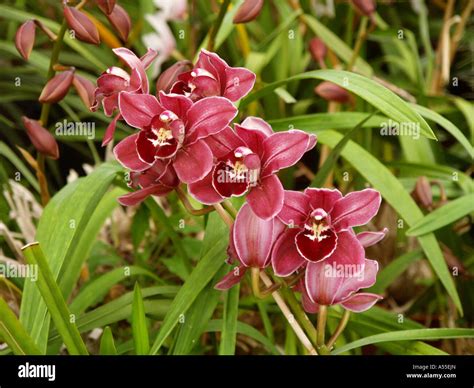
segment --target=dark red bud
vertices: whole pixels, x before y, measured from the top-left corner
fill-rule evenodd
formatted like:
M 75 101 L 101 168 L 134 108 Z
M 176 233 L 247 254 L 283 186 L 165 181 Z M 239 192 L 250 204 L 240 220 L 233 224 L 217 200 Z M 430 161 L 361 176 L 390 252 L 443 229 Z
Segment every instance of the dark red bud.
M 327 48 L 323 41 L 319 38 L 314 38 L 310 40 L 309 46 L 310 52 L 314 60 L 319 63 L 323 63 L 327 53 Z
M 108 15 L 112 13 L 116 4 L 116 0 L 96 0 L 97 4 L 102 11 L 103 12 L 107 15 Z
M 181 74 L 191 70 L 192 66 L 191 62 L 186 60 L 182 60 L 184 61 L 179 61 L 174 64 L 170 67 L 161 73 L 157 80 L 156 85 L 156 92 L 162 91 L 166 93 L 169 93 L 174 83 L 178 80 L 178 76 Z
M 33 120 L 23 116 L 22 120 L 25 127 L 28 135 L 32 143 L 36 150 L 44 155 L 53 159 L 59 159 L 59 152 L 58 145 L 55 139 L 51 133 L 41 125 L 39 121 Z
M 412 194 L 415 200 L 422 206 L 427 209 L 431 209 L 433 204 L 433 197 L 432 192 L 431 185 L 428 179 L 424 176 L 420 176 L 417 180 Z
M 92 22 L 86 14 L 72 7 L 64 6 L 64 15 L 70 28 L 75 32 L 75 35 L 78 39 L 87 43 L 96 44 L 96 45 L 100 43 L 100 39 L 98 30 L 94 23 Z
M 109 21 L 116 31 L 119 33 L 120 37 L 123 41 L 127 41 L 131 28 L 131 22 L 130 18 L 128 14 L 123 7 L 117 4 L 113 10 L 110 14 L 106 15 Z
M 324 81 L 318 85 L 315 89 L 315 93 L 328 101 L 331 101 L 341 103 L 346 103 L 351 102 L 351 96 L 348 91 L 341 87 L 333 83 L 328 81 Z
M 92 82 L 87 79 L 77 75 L 74 75 L 73 80 L 73 85 L 81 99 L 86 107 L 90 109 L 94 102 L 94 98 L 95 86 Z
M 74 71 L 70 70 L 56 74 L 52 79 L 50 79 L 47 83 L 43 89 L 39 99 L 40 103 L 55 103 L 63 99 L 67 93 L 73 81 L 74 75 Z
M 261 11 L 263 6 L 264 2 L 263 0 L 245 0 L 239 8 L 236 13 L 233 19 L 234 24 L 242 23 L 246 23 L 251 21 L 257 18 Z
M 366 16 L 372 16 L 376 9 L 376 4 L 375 0 L 352 0 L 353 3 L 357 10 L 362 14 Z
M 21 25 L 18 29 L 16 33 L 15 40 L 15 44 L 18 51 L 22 57 L 27 61 L 30 55 L 35 41 L 35 37 L 36 27 L 34 20 L 28 20 Z

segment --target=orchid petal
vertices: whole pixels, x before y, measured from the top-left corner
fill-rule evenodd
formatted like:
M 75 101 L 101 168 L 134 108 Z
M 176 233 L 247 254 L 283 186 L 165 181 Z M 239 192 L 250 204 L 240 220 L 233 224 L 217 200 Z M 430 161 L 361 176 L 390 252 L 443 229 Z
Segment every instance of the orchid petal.
M 384 238 L 388 232 L 388 228 L 384 228 L 382 231 L 376 232 L 362 232 L 357 234 L 357 238 L 362 245 L 364 247 L 368 247 L 376 244 Z
M 273 219 L 267 220 L 263 220 L 254 213 L 248 204 L 244 204 L 241 208 L 236 218 L 233 230 L 233 237 L 236 251 L 240 260 L 245 266 L 250 267 L 264 268 L 268 265 L 270 258 L 270 254 L 273 243 L 273 233 L 274 223 Z
M 139 158 L 136 147 L 136 140 L 139 134 L 134 134 L 127 137 L 120 142 L 116 145 L 113 151 L 116 158 L 123 166 L 133 171 L 141 171 L 145 170 L 150 167 L 150 164 L 145 163 Z
M 205 177 L 211 170 L 213 165 L 213 157 L 210 149 L 204 141 L 200 140 L 181 149 L 177 153 L 173 165 L 180 180 L 185 183 L 190 184 L 198 181 Z
M 119 104 L 120 112 L 127 123 L 129 125 L 136 128 L 142 129 L 149 125 L 152 119 L 164 111 L 163 107 L 159 103 L 155 96 L 144 94 L 137 94 L 126 92 L 121 92 L 119 96 Z
M 260 184 L 251 188 L 247 196 L 247 201 L 254 212 L 261 218 L 267 220 L 276 216 L 281 210 L 283 206 L 284 196 L 284 190 L 279 178 L 275 175 L 270 175 L 262 180 Z
M 382 296 L 370 293 L 359 293 L 350 297 L 340 304 L 345 308 L 350 311 L 358 313 L 363 312 L 371 308 L 376 303 L 383 298 Z
M 302 227 L 306 220 L 310 212 L 309 200 L 308 196 L 303 193 L 289 190 L 285 190 L 284 197 L 284 203 L 282 208 L 279 214 L 278 213 L 278 218 L 287 225 L 292 226 L 298 226 Z
M 280 277 L 287 277 L 303 266 L 307 262 L 298 252 L 295 246 L 295 237 L 299 230 L 289 228 L 281 234 L 276 242 L 272 252 L 272 266 L 276 275 Z
M 307 197 L 309 198 L 309 202 L 312 209 L 322 209 L 328 213 L 331 211 L 336 201 L 343 197 L 340 191 L 336 189 L 316 188 L 307 188 L 304 192 Z
M 370 221 L 377 213 L 379 209 L 381 201 L 381 197 L 378 191 L 371 189 L 366 189 L 364 190 L 350 193 L 336 202 L 331 212 L 332 225 L 338 230 L 345 230 L 351 227 L 363 225 Z

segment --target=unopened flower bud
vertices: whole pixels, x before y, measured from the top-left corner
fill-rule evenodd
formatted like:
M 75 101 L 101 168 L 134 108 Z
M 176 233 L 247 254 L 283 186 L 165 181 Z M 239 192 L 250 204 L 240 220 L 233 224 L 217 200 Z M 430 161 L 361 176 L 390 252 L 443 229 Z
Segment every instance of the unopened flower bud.
M 69 26 L 75 33 L 75 35 L 78 39 L 87 43 L 96 44 L 96 45 L 100 43 L 99 33 L 97 28 L 93 22 L 89 18 L 86 14 L 80 11 L 73 7 L 64 6 L 64 15 Z
M 74 74 L 73 80 L 73 84 L 79 96 L 87 108 L 89 108 L 93 105 L 94 101 L 94 96 L 95 86 L 92 82 L 85 78 Z
M 108 15 L 112 13 L 114 9 L 116 4 L 116 0 L 96 0 L 97 4 L 102 11 L 107 15 Z
M 39 121 L 33 120 L 23 116 L 22 120 L 25 127 L 28 135 L 33 145 L 37 151 L 53 159 L 58 159 L 59 153 L 58 145 L 55 139 L 51 133 L 41 125 Z
M 74 70 L 69 70 L 67 71 L 61 72 L 56 75 L 51 79 L 49 80 L 43 89 L 39 99 L 40 103 L 55 103 L 63 99 L 67 93 L 73 81 L 74 75 Z
M 323 41 L 319 38 L 314 38 L 310 40 L 309 46 L 310 52 L 313 58 L 320 66 L 320 67 L 325 68 L 324 60 L 326 56 L 327 52 L 327 48 Z
M 420 176 L 417 180 L 412 195 L 419 204 L 426 209 L 431 209 L 433 204 L 433 197 L 432 192 L 431 185 L 428 179 L 424 176 Z
M 359 12 L 365 16 L 371 17 L 375 11 L 376 9 L 376 4 L 375 0 L 352 0 L 353 3 Z
M 36 25 L 33 20 L 28 20 L 21 25 L 18 29 L 15 38 L 15 44 L 18 51 L 22 57 L 27 61 L 31 53 L 35 40 Z
M 329 101 L 341 103 L 347 103 L 351 102 L 352 98 L 348 91 L 341 87 L 333 83 L 328 81 L 324 81 L 318 85 L 315 89 L 315 93 L 317 94 L 326 100 Z
M 191 70 L 192 66 L 191 62 L 186 60 L 182 60 L 177 62 L 167 69 L 161 73 L 157 80 L 156 85 L 156 91 L 162 91 L 166 93 L 170 92 L 172 86 L 178 79 L 179 75 L 188 71 Z
M 251 21 L 257 18 L 261 11 L 264 3 L 263 0 L 245 0 L 239 8 L 236 13 L 233 19 L 234 24 L 242 23 L 246 23 Z
M 111 13 L 106 15 L 109 21 L 116 31 L 119 33 L 120 37 L 123 41 L 127 41 L 131 28 L 131 22 L 130 18 L 128 14 L 123 7 L 117 4 Z

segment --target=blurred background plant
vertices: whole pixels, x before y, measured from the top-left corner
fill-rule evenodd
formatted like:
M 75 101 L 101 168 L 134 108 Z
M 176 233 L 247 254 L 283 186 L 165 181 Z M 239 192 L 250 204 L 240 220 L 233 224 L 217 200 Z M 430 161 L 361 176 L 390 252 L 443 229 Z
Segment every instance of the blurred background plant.
M 368 257 L 378 259 L 382 268 L 373 292 L 384 294 L 385 300 L 365 313 L 354 315 L 336 345 L 345 352 L 355 354 L 472 354 L 472 335 L 458 330 L 472 327 L 474 310 L 472 217 L 474 213 L 473 157 L 474 125 L 472 54 L 472 0 L 352 1 L 280 0 L 258 1 L 146 1 L 70 1 L 65 9 L 60 0 L 5 0 L 0 6 L 0 160 L 0 263 L 16 265 L 26 262 L 20 247 L 39 240 L 47 261 L 51 271 L 49 300 L 28 279 L 0 277 L 0 295 L 10 308 L 0 303 L 0 318 L 12 323 L 24 348 L 4 347 L 3 352 L 63 353 L 83 352 L 82 339 L 90 353 L 249 354 L 303 354 L 307 353 L 270 298 L 254 299 L 248 282 L 223 293 L 212 288 L 229 268 L 224 262 L 228 231 L 216 216 L 196 217 L 188 214 L 174 193 L 165 198 L 151 198 L 140 208 L 121 208 L 115 199 L 126 192 L 123 170 L 112 160 L 112 143 L 102 149 L 101 141 L 112 118 L 89 110 L 95 80 L 108 66 L 122 66 L 110 49 L 124 46 L 143 56 L 149 47 L 159 50 L 159 59 L 148 71 L 154 92 L 169 85 L 159 73 L 181 60 L 193 61 L 201 47 L 214 49 L 233 66 L 245 66 L 257 74 L 256 91 L 240 102 L 238 120 L 257 114 L 271 123 L 275 131 L 298 128 L 318 135 L 319 143 L 298 165 L 279 174 L 287 189 L 301 189 L 309 185 L 339 188 L 343 193 L 370 185 L 381 192 L 384 200 L 380 213 L 370 225 L 371 230 L 390 229 L 387 239 L 368 250 Z M 374 89 L 353 89 L 316 79 L 309 72 L 316 69 L 348 70 L 370 78 L 407 101 L 412 110 L 427 120 L 438 141 L 426 137 L 386 135 L 381 129 L 389 123 L 388 107 Z M 76 332 L 65 333 L 61 322 L 67 310 L 76 317 Z M 87 124 L 94 132 L 56 131 L 68 122 Z M 427 328 L 451 328 L 449 334 L 417 337 L 416 330 Z M 327 325 L 333 331 L 343 311 L 331 307 Z M 131 129 L 118 121 L 115 142 L 131 133 Z M 357 129 L 350 131 L 375 108 L 378 112 Z M 364 337 L 373 338 L 362 345 L 354 341 Z M 5 332 L 0 333 L 6 343 L 10 343 Z M 43 318 L 48 310 L 53 320 Z

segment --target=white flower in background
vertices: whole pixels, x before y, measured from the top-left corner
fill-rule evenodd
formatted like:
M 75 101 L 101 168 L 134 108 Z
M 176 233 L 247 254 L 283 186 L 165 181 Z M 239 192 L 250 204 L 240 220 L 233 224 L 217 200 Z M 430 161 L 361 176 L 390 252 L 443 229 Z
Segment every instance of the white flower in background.
M 170 57 L 172 52 L 176 47 L 176 41 L 172 31 L 168 24 L 169 21 L 183 20 L 187 11 L 187 0 L 154 0 L 154 3 L 159 10 L 154 14 L 148 14 L 144 16 L 148 22 L 155 31 L 144 35 L 142 40 L 146 47 L 152 48 L 158 52 L 158 56 L 152 66 L 152 76 L 154 77 L 160 72 L 162 64 Z

